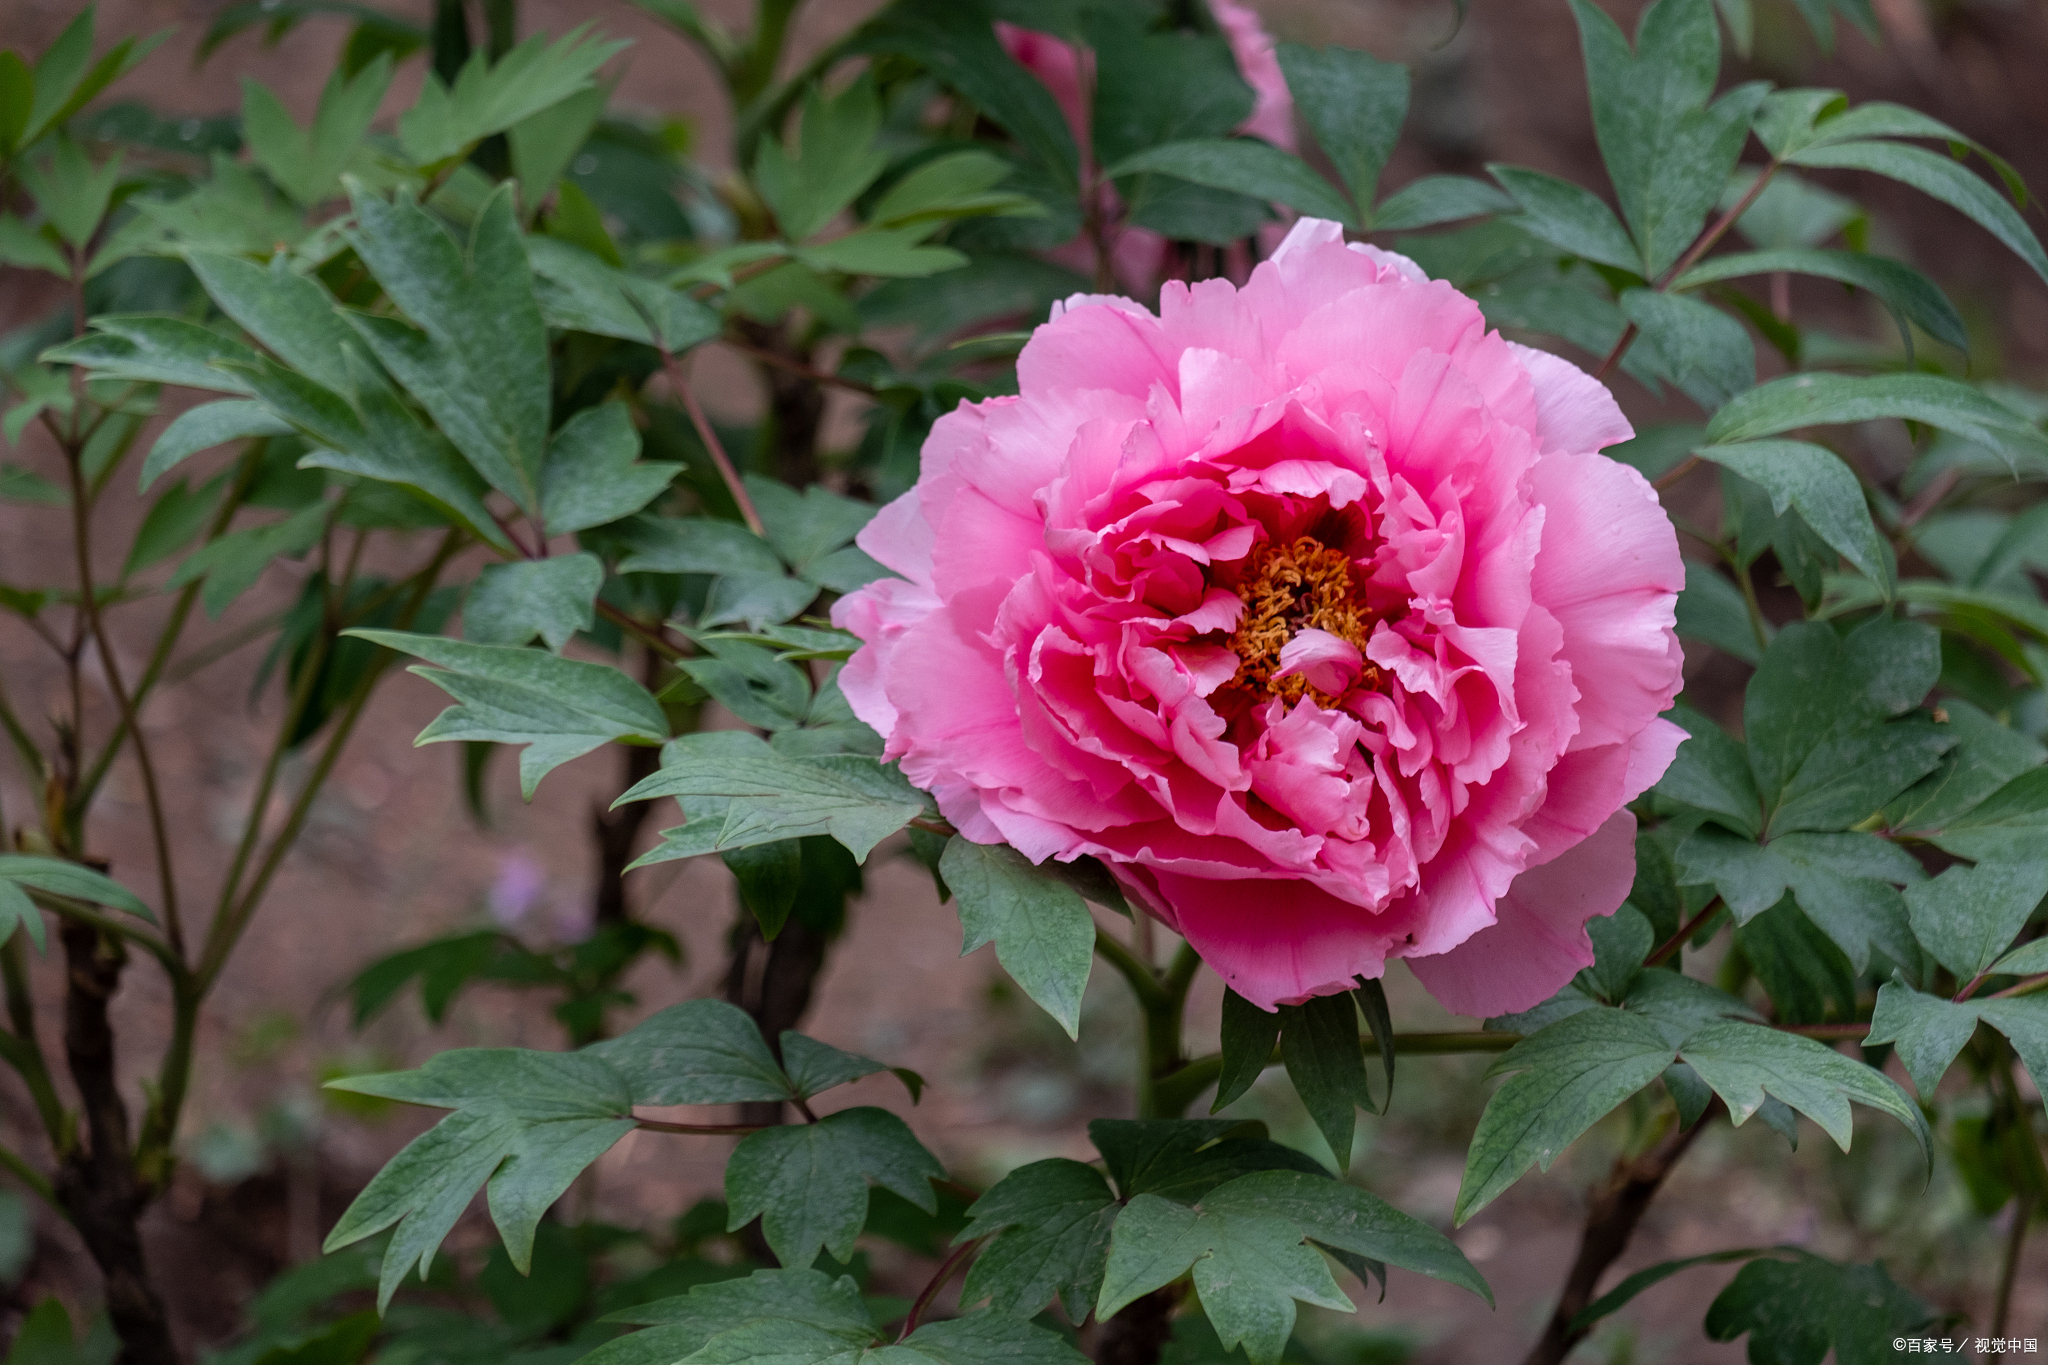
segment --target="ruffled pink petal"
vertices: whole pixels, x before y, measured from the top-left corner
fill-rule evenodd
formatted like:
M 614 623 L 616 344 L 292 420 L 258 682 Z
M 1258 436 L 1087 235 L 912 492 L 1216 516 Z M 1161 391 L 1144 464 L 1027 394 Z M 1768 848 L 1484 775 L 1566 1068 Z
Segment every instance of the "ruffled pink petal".
M 1310 628 L 1300 631 L 1281 648 L 1279 659 L 1280 667 L 1273 675 L 1277 680 L 1301 675 L 1312 688 L 1334 697 L 1340 696 L 1355 684 L 1363 669 L 1363 657 L 1355 644 L 1322 630 Z
M 1534 565 L 1533 594 L 1565 628 L 1563 656 L 1572 665 L 1580 727 L 1573 746 L 1587 748 L 1625 742 L 1669 708 L 1682 684 L 1682 658 L 1675 649 L 1675 602 L 1685 579 L 1674 530 L 1650 486 L 1635 469 L 1599 455 L 1546 455 L 1530 473 L 1530 488 L 1545 508 L 1543 548 Z
M 1546 450 L 1589 454 L 1632 438 L 1635 433 L 1606 386 L 1561 357 L 1516 343 L 1507 343 L 1528 374 L 1537 397 L 1538 413 L 1536 432 Z
M 1635 819 L 1627 810 L 1613 813 L 1596 832 L 1553 860 L 1520 874 L 1497 903 L 1497 921 L 1445 954 L 1409 959 L 1411 970 L 1442 1006 L 1456 1013 L 1485 1018 L 1529 1009 L 1556 993 L 1595 958 L 1584 925 L 1592 917 L 1613 913 L 1627 896 L 1633 882 Z
M 1303 880 L 1219 881 L 1148 870 L 1151 895 L 1170 906 L 1176 928 L 1235 993 L 1265 1010 L 1352 988 L 1355 976 L 1378 977 L 1383 973 L 1387 939 L 1373 912 L 1347 903 Z

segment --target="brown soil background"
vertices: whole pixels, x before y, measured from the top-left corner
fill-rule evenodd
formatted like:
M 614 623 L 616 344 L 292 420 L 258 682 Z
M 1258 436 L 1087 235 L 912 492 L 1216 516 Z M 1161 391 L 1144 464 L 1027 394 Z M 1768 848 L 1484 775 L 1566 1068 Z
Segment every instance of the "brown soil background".
M 384 686 L 206 1014 L 186 1135 L 252 1126 L 270 1105 L 314 1106 L 319 1068 L 335 1062 L 410 1065 L 453 1045 L 561 1045 L 544 1009 L 507 991 L 473 991 L 434 1029 L 410 1000 L 356 1035 L 334 989 L 370 958 L 482 919 L 485 892 L 509 852 L 538 859 L 549 879 L 536 930 L 588 906 L 590 811 L 618 791 L 615 755 L 585 758 L 548 778 L 532 805 L 520 805 L 506 763 L 492 771 L 493 827 L 480 830 L 461 805 L 454 753 L 409 742 L 442 704 L 438 690 L 401 677 Z M 824 975 L 807 1032 L 924 1072 L 933 1088 L 915 1111 L 881 1077 L 860 1083 L 849 1100 L 897 1107 L 950 1166 L 984 1179 L 1044 1154 L 1087 1155 L 1083 1116 L 1126 1111 L 1127 1016 L 1101 973 L 1078 1051 L 996 994 L 990 954 L 958 959 L 957 922 L 916 867 L 901 858 L 879 862 Z M 1961 1213 L 1951 1185 L 1922 1196 L 1895 1143 L 1873 1123 L 1859 1133 L 1858 1157 L 1837 1159 L 1813 1130 L 1794 1156 L 1760 1126 L 1714 1134 L 1689 1156 L 1618 1271 L 1723 1247 L 1795 1240 L 1834 1255 L 1892 1255 L 1897 1272 L 1986 1329 L 1993 1235 Z M 1561 0 L 1482 0 L 1450 43 L 1451 5 L 1407 0 L 1264 0 L 1268 27 L 1284 39 L 1342 42 L 1415 65 L 1417 98 L 1386 183 L 1507 160 L 1601 186 L 1574 29 Z M 2048 186 L 2048 7 L 2037 0 L 1878 0 L 1891 40 L 1880 50 L 1846 29 L 1835 57 L 1820 56 L 1785 5 L 1764 0 L 1758 51 L 1746 74 L 1900 100 L 1946 119 L 2008 156 L 2035 187 Z M 189 1164 L 149 1220 L 150 1255 L 188 1347 L 221 1344 L 249 1295 L 276 1267 L 305 1255 L 353 1192 L 421 1122 L 405 1116 L 372 1125 L 325 1116 L 310 1166 L 220 1189 Z M 1517 1360 L 1541 1322 L 1575 1246 L 1582 1190 L 1610 1161 L 1615 1137 L 1601 1130 L 1456 1234 L 1497 1290 L 1498 1310 L 1397 1270 L 1385 1303 L 1365 1306 L 1362 1323 L 1414 1329 L 1423 1363 Z M 247 693 L 253 649 L 161 690 L 146 723 L 168 789 L 184 898 L 204 907 L 231 851 L 280 701 Z M 2048 290 L 1964 218 L 1884 181 L 1849 182 L 1906 257 L 1941 278 L 1978 335 L 1977 366 L 2038 385 L 2048 381 Z M 218 3 L 112 0 L 99 8 L 103 36 L 178 26 L 168 46 L 108 95 L 194 116 L 234 111 L 243 75 L 271 85 L 302 118 L 309 113 L 345 29 L 315 20 L 270 49 L 246 33 L 199 67 L 192 54 Z M 1357 1165 L 1374 1189 L 1446 1226 L 1467 1136 L 1484 1094 L 1475 1062 L 1404 1065 L 1391 1119 L 1366 1121 Z M 561 32 L 586 19 L 633 41 L 617 97 L 626 106 L 692 120 L 706 149 L 723 147 L 727 131 L 710 73 L 687 46 L 642 14 L 612 0 L 527 0 L 523 30 Z M 684 967 L 645 966 L 631 983 L 646 1010 L 719 990 L 733 898 L 722 868 L 705 862 L 632 873 L 642 913 L 686 944 Z M 641 1133 L 601 1162 L 590 1196 L 604 1217 L 651 1224 L 717 1187 L 724 1153 L 713 1141 Z M 1689 1365 L 1741 1360 L 1742 1346 L 1704 1343 L 1699 1318 L 1730 1271 L 1703 1268 L 1649 1293 L 1582 1357 Z M 0 1342 L 42 1292 L 89 1305 L 97 1283 L 76 1241 L 45 1218 L 28 1280 L 0 1302 Z M 117 1002 L 124 1076 L 136 1104 L 168 1017 L 161 979 L 137 964 Z M 137 885 L 151 875 L 139 779 L 122 765 L 92 827 L 93 846 Z M 0 581 L 35 582 L 70 553 L 57 517 L 0 505 Z M 19 708 L 39 717 L 58 704 L 54 661 L 18 626 L 0 623 L 0 669 Z M 78 10 L 72 4 L 0 0 L 0 45 L 37 53 Z M 2048 1336 L 2048 1240 L 2037 1234 L 2022 1274 L 2014 1330 Z M 796 59 L 876 7 L 864 0 L 814 0 L 799 22 Z M 297 581 L 276 569 L 223 623 L 199 623 L 194 645 L 291 601 Z M 0 1140 L 44 1157 L 11 1072 L 0 1078 Z M 52 302 L 16 272 L 0 271 L 0 331 L 22 324 Z M 706 391 L 735 418 L 746 415 L 755 380 L 735 362 Z M 1877 321 L 1805 282 L 1795 299 L 1878 336 Z M 126 542 L 140 504 L 117 490 L 102 516 L 102 545 Z M 30 796 L 12 759 L 0 763 L 0 810 L 18 822 Z M 39 963 L 45 1044 L 58 1036 L 56 963 Z M 1403 973 L 1394 978 L 1397 1014 L 1425 1021 L 1434 1008 Z M 1300 1113 L 1263 1091 L 1246 1105 L 1301 1133 Z M 32 434 L 7 457 L 52 473 L 52 452 Z M 1623 399 L 1638 422 L 1677 416 L 1631 387 Z M 926 1268 L 878 1253 L 884 1279 L 920 1284 Z M 409 105 L 421 70 L 415 61 L 391 93 L 387 115 Z M 1213 1029 L 1216 987 L 1212 976 L 1198 993 L 1195 1030 Z M 88 701 L 89 724 L 105 729 L 113 710 L 103 691 Z M 146 604 L 122 631 L 129 642 L 149 639 Z M 734 0 L 709 0 L 706 10 L 737 23 Z M 1638 6 L 1608 3 L 1625 23 Z

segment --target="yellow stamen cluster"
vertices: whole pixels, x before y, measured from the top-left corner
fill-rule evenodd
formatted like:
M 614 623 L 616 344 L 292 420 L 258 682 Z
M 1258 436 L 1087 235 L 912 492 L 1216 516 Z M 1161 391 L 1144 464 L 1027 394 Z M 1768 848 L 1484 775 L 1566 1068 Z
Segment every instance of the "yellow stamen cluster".
M 1349 556 L 1305 535 L 1289 543 L 1263 542 L 1252 552 L 1236 592 L 1247 606 L 1239 626 L 1227 644 L 1243 660 L 1232 684 L 1277 695 L 1292 703 L 1311 695 L 1321 706 L 1334 707 L 1336 700 L 1311 687 L 1300 675 L 1276 679 L 1282 647 L 1302 629 L 1319 629 L 1349 641 L 1364 651 L 1372 621 L 1354 595 Z M 1377 681 L 1377 671 L 1368 665 L 1360 681 L 1370 687 Z

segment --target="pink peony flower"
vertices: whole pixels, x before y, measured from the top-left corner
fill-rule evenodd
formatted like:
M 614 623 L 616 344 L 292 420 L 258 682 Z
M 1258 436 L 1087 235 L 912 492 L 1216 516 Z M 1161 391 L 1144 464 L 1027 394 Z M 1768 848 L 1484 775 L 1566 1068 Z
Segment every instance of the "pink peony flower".
M 1010 843 L 1034 860 L 1101 857 L 1143 906 L 1186 938 L 1240 995 L 1266 1008 L 1344 989 L 1399 956 L 1449 1009 L 1485 1016 L 1533 1006 L 1593 961 L 1584 921 L 1615 910 L 1632 886 L 1634 819 L 1623 807 L 1665 771 L 1683 733 L 1660 717 L 1681 685 L 1673 606 L 1684 577 L 1672 526 L 1638 473 L 1595 452 L 1632 434 L 1607 390 L 1569 363 L 1490 334 L 1475 303 L 1398 255 L 1344 242 L 1338 224 L 1304 219 L 1240 290 L 1221 280 L 1166 285 L 1158 317 L 1122 298 L 1078 295 L 1056 309 L 1019 356 L 1019 394 L 959 408 L 932 429 L 918 485 L 878 514 L 858 543 L 898 574 L 842 599 L 833 619 L 866 641 L 840 675 L 847 698 L 966 839 Z
M 1236 131 L 1253 135 L 1291 152 L 1298 150 L 1293 101 L 1275 51 L 1275 41 L 1265 32 L 1255 11 L 1238 0 L 1211 0 L 1212 12 L 1231 49 L 1242 77 L 1256 95 L 1253 111 Z M 1069 43 L 1050 34 L 998 21 L 995 28 L 1009 55 L 1045 85 L 1063 112 L 1086 164 L 1093 161 L 1087 100 L 1084 91 L 1081 54 Z M 1166 239 L 1147 228 L 1125 227 L 1116 230 L 1110 250 L 1114 275 L 1126 288 L 1143 289 L 1158 276 L 1166 255 Z M 1093 269 L 1092 247 L 1079 241 L 1053 256 L 1063 264 L 1085 271 Z M 1098 188 L 1105 217 L 1114 223 L 1121 217 L 1122 203 L 1114 188 L 1106 184 Z M 1279 225 L 1267 224 L 1277 234 Z

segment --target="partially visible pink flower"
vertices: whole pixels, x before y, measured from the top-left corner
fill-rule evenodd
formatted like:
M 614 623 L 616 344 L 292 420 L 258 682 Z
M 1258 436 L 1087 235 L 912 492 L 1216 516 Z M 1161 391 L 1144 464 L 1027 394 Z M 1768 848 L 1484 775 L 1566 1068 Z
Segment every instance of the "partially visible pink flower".
M 1293 101 L 1277 58 L 1273 39 L 1265 32 L 1255 11 L 1239 0 L 1210 0 L 1211 10 L 1232 51 L 1241 75 L 1256 95 L 1253 111 L 1236 131 L 1257 136 L 1288 151 L 1298 150 Z M 996 31 L 1009 54 L 1043 83 L 1063 111 L 1086 164 L 1093 161 L 1088 109 L 1081 55 L 1070 43 L 1047 33 L 998 21 Z M 1159 276 L 1167 243 L 1158 233 L 1137 226 L 1118 228 L 1110 251 L 1115 278 L 1127 288 L 1143 292 Z M 1092 247 L 1079 241 L 1066 250 L 1064 263 L 1085 271 L 1093 268 Z M 1105 214 L 1112 223 L 1120 218 L 1123 206 L 1113 187 L 1106 184 L 1099 189 Z
M 1633 880 L 1633 818 L 1623 807 L 1664 772 L 1683 734 L 1660 717 L 1681 685 L 1673 606 L 1684 577 L 1671 524 L 1637 472 L 1596 453 L 1632 433 L 1606 389 L 1567 362 L 1491 334 L 1475 303 L 1400 256 L 1344 242 L 1337 224 L 1305 219 L 1239 290 L 1224 279 L 1164 286 L 1158 316 L 1123 298 L 1075 295 L 1038 329 L 1018 360 L 1019 394 L 959 408 L 932 428 L 918 486 L 883 510 L 858 537 L 862 548 L 899 574 L 841 599 L 833 619 L 866 641 L 839 677 L 853 708 L 967 839 L 1009 843 L 1034 860 L 1099 856 L 1144 907 L 1184 936 L 1240 995 L 1266 1008 L 1344 989 L 1399 956 L 1449 1009 L 1486 1016 L 1533 1006 L 1593 960 L 1584 921 L 1617 908 Z
M 1211 11 L 1231 47 L 1241 74 L 1257 98 L 1252 114 L 1238 129 L 1290 151 L 1298 151 L 1293 100 L 1275 51 L 1275 41 L 1264 29 L 1256 12 L 1241 0 L 1210 0 Z

